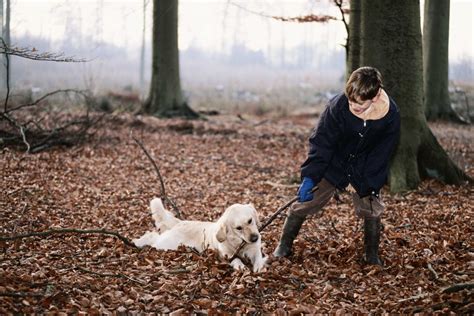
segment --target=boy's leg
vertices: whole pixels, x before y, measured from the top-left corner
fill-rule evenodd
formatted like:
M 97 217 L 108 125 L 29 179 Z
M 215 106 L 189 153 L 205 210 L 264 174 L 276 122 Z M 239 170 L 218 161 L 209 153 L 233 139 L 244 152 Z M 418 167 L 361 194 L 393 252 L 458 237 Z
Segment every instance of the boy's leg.
M 324 179 L 317 184 L 318 188 L 313 194 L 313 200 L 306 202 L 296 202 L 291 208 L 285 221 L 279 244 L 273 254 L 276 257 L 286 257 L 291 255 L 292 251 L 291 251 L 293 242 L 297 235 L 304 221 L 308 215 L 313 215 L 319 212 L 327 203 L 335 193 L 335 187 L 326 180 Z
M 361 199 L 358 194 L 354 193 L 353 198 L 355 210 L 357 216 L 364 219 L 364 233 L 365 255 L 365 259 L 368 264 L 383 265 L 383 263 L 379 257 L 378 254 L 380 239 L 381 222 L 380 218 L 385 208 L 383 203 L 377 196 L 368 196 Z

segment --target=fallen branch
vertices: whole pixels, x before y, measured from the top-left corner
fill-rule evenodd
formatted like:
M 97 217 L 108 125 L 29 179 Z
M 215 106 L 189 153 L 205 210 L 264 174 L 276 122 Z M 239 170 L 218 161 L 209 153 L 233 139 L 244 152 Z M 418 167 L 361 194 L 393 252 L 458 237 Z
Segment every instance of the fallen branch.
M 86 230 L 69 228 L 63 229 L 55 229 L 39 232 L 33 232 L 17 235 L 0 237 L 0 241 L 9 241 L 21 239 L 31 237 L 41 237 L 53 235 L 58 234 L 72 233 L 85 234 L 98 234 L 111 235 L 116 237 L 122 241 L 127 245 L 134 248 L 137 248 L 130 240 L 116 232 L 102 229 L 90 229 Z
M 422 293 L 420 294 L 406 298 L 398 300 L 398 303 L 401 303 L 413 300 L 417 300 L 423 298 L 424 298 L 431 295 L 430 293 Z
M 124 278 L 136 283 L 143 285 L 144 285 L 148 284 L 144 281 L 137 279 L 132 278 L 124 274 L 120 273 L 116 274 L 102 273 L 92 271 L 79 266 L 77 266 L 72 269 L 77 270 L 78 270 L 82 272 L 87 273 L 94 275 L 96 275 L 102 277 L 107 277 Z
M 432 273 L 436 281 L 439 278 L 437 273 L 434 269 L 430 263 L 428 263 L 427 266 L 428 270 Z
M 161 173 L 157 165 L 142 143 L 132 135 L 132 139 L 139 145 L 144 152 L 145 154 L 152 164 L 156 172 L 160 182 L 161 188 L 161 197 L 165 200 L 172 206 L 176 213 L 176 217 L 180 219 L 181 219 L 181 213 L 180 211 L 174 202 L 167 196 L 163 179 L 161 175 Z
M 441 293 L 452 293 L 464 290 L 465 289 L 474 289 L 474 283 L 458 283 L 445 288 L 441 290 Z
M 401 225 L 393 228 L 395 230 L 397 230 L 407 228 L 411 228 L 412 226 L 412 224 L 403 224 L 405 225 Z
M 5 292 L 1 293 L 0 291 L 0 297 L 3 296 L 20 298 L 31 297 L 43 297 L 44 295 L 37 293 L 19 292 Z
M 280 188 L 297 188 L 300 186 L 297 184 L 285 184 L 277 183 L 269 181 L 265 181 L 264 183 L 269 185 L 273 187 Z

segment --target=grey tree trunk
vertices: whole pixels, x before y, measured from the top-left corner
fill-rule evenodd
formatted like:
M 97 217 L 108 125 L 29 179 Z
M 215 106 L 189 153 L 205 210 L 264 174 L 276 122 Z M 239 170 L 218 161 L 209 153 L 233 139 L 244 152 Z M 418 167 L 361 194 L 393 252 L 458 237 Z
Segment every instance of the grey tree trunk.
M 369 65 L 378 68 L 384 77 L 384 86 L 390 96 L 396 101 L 400 108 L 401 120 L 401 134 L 400 141 L 391 165 L 389 182 L 391 191 L 398 192 L 416 188 L 422 177 L 432 177 L 451 184 L 460 184 L 468 177 L 452 162 L 431 132 L 427 124 L 423 109 L 423 94 L 422 43 L 420 23 L 420 6 L 418 0 L 364 0 L 362 4 L 361 37 L 361 65 Z
M 143 0 L 143 17 L 142 36 L 142 40 L 140 58 L 139 74 L 139 78 L 140 90 L 143 91 L 144 89 L 144 72 L 145 54 L 145 50 L 146 30 L 146 14 L 147 0 Z
M 179 63 L 178 38 L 178 0 L 153 0 L 153 15 L 152 76 L 150 89 L 148 98 L 143 107 L 145 113 L 161 117 L 182 117 L 193 118 L 199 116 L 185 103 L 182 93 L 180 80 Z
M 423 40 L 424 97 L 425 114 L 428 120 L 441 119 L 458 119 L 451 107 L 450 99 L 448 89 L 448 57 L 450 0 L 425 0 L 424 9 Z
M 346 60 L 346 79 L 348 79 L 351 73 L 355 70 L 361 66 L 360 61 L 360 50 L 361 18 L 361 0 L 350 0 L 350 14 L 349 27 L 348 38 L 347 42 L 348 52 Z
M 4 40 L 9 47 L 11 44 L 10 35 L 10 31 L 11 7 L 11 2 L 10 0 L 6 0 L 5 16 L 5 20 L 3 32 L 3 36 Z

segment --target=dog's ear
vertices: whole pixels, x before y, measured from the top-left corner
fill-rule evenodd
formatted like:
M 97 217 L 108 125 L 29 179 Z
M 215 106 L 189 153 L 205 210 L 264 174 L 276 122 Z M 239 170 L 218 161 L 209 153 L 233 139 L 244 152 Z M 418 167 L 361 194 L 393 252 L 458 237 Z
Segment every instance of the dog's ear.
M 227 230 L 226 225 L 223 223 L 221 223 L 217 232 L 216 235 L 217 240 L 222 243 L 223 242 L 226 240 Z
M 249 203 L 249 205 L 252 209 L 253 216 L 257 226 L 260 226 L 261 224 L 260 220 L 259 219 L 258 214 L 253 204 L 254 203 Z

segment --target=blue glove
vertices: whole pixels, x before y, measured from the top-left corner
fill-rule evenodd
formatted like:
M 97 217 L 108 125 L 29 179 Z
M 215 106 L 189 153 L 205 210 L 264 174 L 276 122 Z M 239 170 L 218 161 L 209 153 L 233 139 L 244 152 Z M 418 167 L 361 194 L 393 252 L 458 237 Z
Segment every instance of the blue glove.
M 302 182 L 298 190 L 297 194 L 299 198 L 299 202 L 304 202 L 311 201 L 313 198 L 313 193 L 309 192 L 314 188 L 314 183 L 312 179 L 308 177 L 304 177 Z

